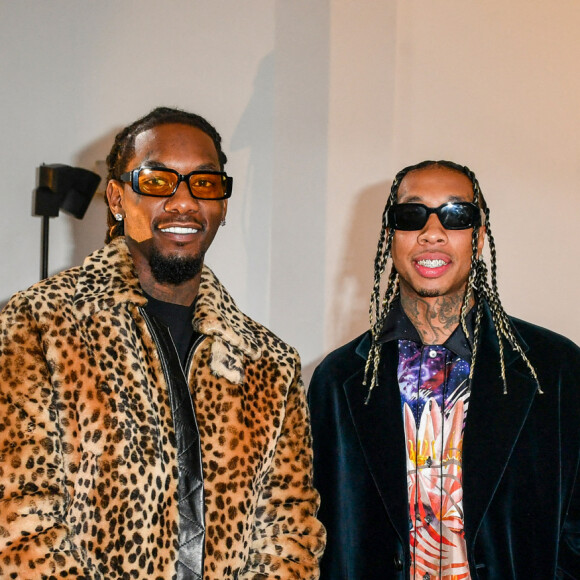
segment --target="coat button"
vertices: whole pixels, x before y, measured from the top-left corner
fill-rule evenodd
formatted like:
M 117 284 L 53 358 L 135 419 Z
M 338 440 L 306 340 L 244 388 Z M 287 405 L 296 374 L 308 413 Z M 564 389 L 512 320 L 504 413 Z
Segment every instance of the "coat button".
M 394 566 L 396 571 L 402 571 L 403 569 L 403 562 L 401 556 L 398 554 L 397 553 L 394 557 Z

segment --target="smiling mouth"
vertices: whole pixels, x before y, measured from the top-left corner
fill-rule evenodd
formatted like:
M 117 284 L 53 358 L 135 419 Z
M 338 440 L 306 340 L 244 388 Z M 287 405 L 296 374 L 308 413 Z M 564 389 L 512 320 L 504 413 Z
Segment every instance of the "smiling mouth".
M 426 259 L 424 260 L 419 260 L 418 259 L 417 264 L 423 267 L 432 268 L 436 268 L 444 266 L 448 263 L 443 260 L 439 259 Z
M 194 234 L 199 232 L 201 230 L 190 227 L 172 226 L 173 227 L 160 228 L 160 232 L 161 231 L 165 233 L 178 234 Z

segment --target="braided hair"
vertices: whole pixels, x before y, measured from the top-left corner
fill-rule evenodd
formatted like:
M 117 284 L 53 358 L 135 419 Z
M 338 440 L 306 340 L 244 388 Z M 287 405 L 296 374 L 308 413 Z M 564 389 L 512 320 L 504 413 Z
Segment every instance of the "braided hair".
M 221 147 L 221 137 L 214 127 L 205 119 L 201 116 L 178 109 L 165 107 L 158 107 L 146 115 L 124 128 L 116 135 L 114 143 L 106 159 L 108 172 L 107 181 L 113 180 L 119 180 L 121 175 L 126 171 L 126 165 L 135 152 L 135 141 L 137 136 L 145 131 L 164 124 L 181 124 L 195 127 L 206 133 L 212 140 L 217 151 L 221 171 L 227 162 L 227 158 Z M 116 221 L 109 207 L 107 215 L 107 231 L 104 243 L 108 243 L 115 238 L 124 235 L 124 223 Z M 108 206 L 108 200 L 106 195 L 105 200 Z
M 478 257 L 479 228 L 473 227 L 471 262 L 467 285 L 460 312 L 460 322 L 465 335 L 468 336 L 466 319 L 472 297 L 476 303 L 473 343 L 469 380 L 472 380 L 477 356 L 484 302 L 488 303 L 499 346 L 500 366 L 504 394 L 507 394 L 507 384 L 503 341 L 507 341 L 510 347 L 517 352 L 525 363 L 537 386 L 538 392 L 542 393 L 537 374 L 516 338 L 510 321 L 500 301 L 497 286 L 497 271 L 496 248 L 490 225 L 490 213 L 475 175 L 469 168 L 449 161 L 426 161 L 404 168 L 395 176 L 382 217 L 382 225 L 374 263 L 374 280 L 369 310 L 372 343 L 365 367 L 364 385 L 369 387 L 366 403 L 377 383 L 381 349 L 378 341 L 388 314 L 395 300 L 399 295 L 399 275 L 394 265 L 391 265 L 384 293 L 381 298 L 381 281 L 391 254 L 394 229 L 387 229 L 387 215 L 390 207 L 396 203 L 400 184 L 408 173 L 431 167 L 442 167 L 462 173 L 470 179 L 473 189 L 473 203 L 482 208 L 485 217 L 484 222 L 490 250 L 491 276 L 482 255 Z

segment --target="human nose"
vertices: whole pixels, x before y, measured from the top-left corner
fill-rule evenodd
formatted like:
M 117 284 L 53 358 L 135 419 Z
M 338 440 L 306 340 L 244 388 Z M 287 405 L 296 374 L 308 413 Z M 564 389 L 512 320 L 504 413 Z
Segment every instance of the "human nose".
M 170 212 L 174 211 L 180 213 L 186 213 L 190 211 L 197 211 L 199 208 L 199 201 L 191 195 L 188 185 L 184 179 L 179 184 L 174 194 L 168 198 L 164 206 L 166 211 Z
M 429 217 L 425 225 L 419 233 L 419 242 L 425 244 L 447 243 L 447 230 L 442 225 L 437 215 L 433 213 Z

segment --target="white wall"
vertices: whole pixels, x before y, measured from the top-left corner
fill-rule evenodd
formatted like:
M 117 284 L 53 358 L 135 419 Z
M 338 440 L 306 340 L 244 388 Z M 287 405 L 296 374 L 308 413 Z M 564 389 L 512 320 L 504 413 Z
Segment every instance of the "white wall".
M 580 340 L 579 277 L 575 242 L 580 210 L 577 188 L 580 178 L 580 45 L 577 40 L 580 6 L 575 0 L 561 0 L 557 5 L 536 1 L 403 0 L 399 1 L 309 0 L 50 0 L 0 0 L 0 174 L 0 241 L 2 245 L 0 302 L 39 278 L 40 218 L 31 217 L 31 193 L 35 186 L 35 169 L 42 163 L 65 163 L 94 170 L 98 161 L 104 159 L 117 130 L 158 105 L 178 106 L 205 115 L 221 132 L 235 186 L 226 228 L 221 231 L 207 259 L 244 309 L 300 349 L 308 373 L 320 356 L 367 328 L 367 308 L 380 215 L 392 177 L 402 166 L 428 158 L 447 158 L 469 165 L 477 174 L 492 211 L 492 225 L 498 247 L 501 295 L 508 311 Z M 50 272 L 76 264 L 103 241 L 105 214 L 102 196 L 97 196 L 82 223 L 63 214 L 51 221 Z
M 5 302 L 12 293 L 37 281 L 40 269 L 40 218 L 31 216 L 31 195 L 36 181 L 35 168 L 44 163 L 64 163 L 95 170 L 97 162 L 104 160 L 118 130 L 158 105 L 177 106 L 206 116 L 222 134 L 228 172 L 234 176 L 234 193 L 229 205 L 228 224 L 220 233 L 207 260 L 245 311 L 300 348 L 311 359 L 323 350 L 324 253 L 327 135 L 328 6 L 326 2 L 253 0 L 192 1 L 116 0 L 87 1 L 63 0 L 49 2 L 0 0 L 1 148 L 0 170 L 3 177 L 0 194 L 4 209 L 0 216 L 0 242 L 3 248 L 0 302 Z M 102 194 L 96 197 L 82 222 L 63 214 L 50 222 L 50 273 L 81 262 L 86 254 L 102 245 L 105 229 L 105 208 Z
M 498 249 L 500 295 L 508 312 L 555 330 L 580 343 L 579 261 L 576 242 L 580 216 L 580 45 L 578 39 L 580 4 L 574 1 L 551 3 L 524 0 L 473 2 L 461 0 L 402 0 L 398 2 L 360 3 L 335 0 L 332 11 L 327 227 L 326 348 L 331 348 L 368 328 L 367 305 L 372 283 L 372 265 L 380 224 L 380 216 L 393 176 L 401 168 L 425 159 L 448 159 L 466 164 L 475 171 L 491 208 L 492 228 Z

